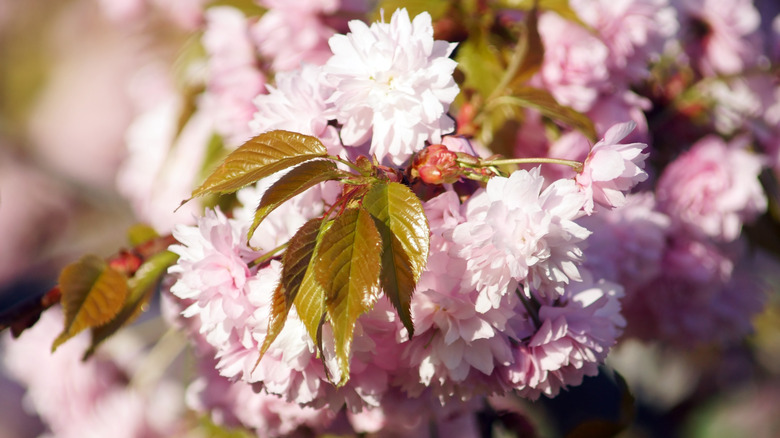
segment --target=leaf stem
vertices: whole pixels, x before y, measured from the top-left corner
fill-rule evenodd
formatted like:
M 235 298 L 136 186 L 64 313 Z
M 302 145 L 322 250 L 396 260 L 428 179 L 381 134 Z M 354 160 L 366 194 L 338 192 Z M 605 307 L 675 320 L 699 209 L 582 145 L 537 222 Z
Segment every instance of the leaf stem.
M 282 244 L 264 254 L 248 263 L 247 265 L 250 269 L 256 266 L 262 265 L 264 263 L 275 257 L 278 252 L 286 248 L 289 244 L 289 241 Z
M 329 158 L 333 160 L 346 165 L 359 174 L 363 176 L 368 176 L 363 171 L 363 170 L 353 163 L 348 160 L 345 160 L 337 156 L 334 156 L 330 155 L 326 158 Z
M 480 163 L 480 167 L 489 167 L 510 164 L 557 164 L 570 166 L 578 173 L 582 171 L 583 167 L 583 163 L 578 161 L 543 157 L 538 157 L 534 158 L 519 158 L 503 159 L 485 160 Z M 457 161 L 462 164 L 470 164 L 468 163 L 464 163 Z
M 175 329 L 168 329 L 145 356 L 144 360 L 130 378 L 129 386 L 140 389 L 148 390 L 158 383 L 173 362 L 185 348 L 187 344 L 186 340 L 179 330 Z
M 541 322 L 538 315 L 538 303 L 532 303 L 518 287 L 515 292 L 518 296 L 522 302 L 529 315 L 537 328 L 541 327 Z M 534 304 L 537 304 L 536 307 Z
M 516 43 L 513 52 L 506 70 L 499 83 L 493 90 L 486 100 L 489 103 L 504 93 L 516 75 L 528 50 L 528 46 L 527 35 Z M 524 33 L 527 33 L 527 28 L 523 26 Z

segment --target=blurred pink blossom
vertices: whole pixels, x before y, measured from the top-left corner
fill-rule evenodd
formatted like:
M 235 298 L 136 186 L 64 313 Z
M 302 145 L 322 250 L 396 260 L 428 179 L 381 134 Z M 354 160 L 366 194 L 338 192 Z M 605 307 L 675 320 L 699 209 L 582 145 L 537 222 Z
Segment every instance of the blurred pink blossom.
M 730 254 L 713 244 L 680 236 L 674 239 L 664 254 L 661 271 L 657 277 L 627 297 L 624 304 L 624 313 L 628 322 L 626 334 L 646 340 L 657 340 L 679 346 L 688 347 L 702 344 L 731 342 L 740 339 L 752 330 L 751 319 L 762 309 L 766 296 L 767 285 L 762 283 L 761 275 L 777 269 L 776 263 L 760 255 Z M 745 242 L 737 242 L 738 247 Z M 740 261 L 735 267 L 735 260 Z
M 537 76 L 544 88 L 548 89 L 559 103 L 582 112 L 589 110 L 595 101 L 601 88 L 606 86 L 608 78 L 607 61 L 609 57 L 609 50 L 597 37 L 578 25 L 561 17 L 553 12 L 545 12 L 539 18 L 539 30 L 545 49 L 544 60 L 540 71 Z
M 746 150 L 739 138 L 728 144 L 719 137 L 708 136 L 695 143 L 692 147 L 667 166 L 657 182 L 656 193 L 660 209 L 671 217 L 674 223 L 692 232 L 723 241 L 732 241 L 739 236 L 743 223 L 752 221 L 767 209 L 767 201 L 758 178 L 763 162 L 761 157 Z
M 601 39 L 609 49 L 608 63 L 612 81 L 624 76 L 627 83 L 646 78 L 649 74 L 648 64 L 659 58 L 666 42 L 676 33 L 678 26 L 675 11 L 669 4 L 668 0 L 576 0 L 569 2 L 580 18 L 597 31 Z
M 302 63 L 322 65 L 332 56 L 327 40 L 336 32 L 324 21 L 324 15 L 334 13 L 339 6 L 339 0 L 314 1 L 310 0 L 302 1 L 262 0 L 261 3 L 269 9 L 252 28 L 252 33 L 261 55 L 269 59 L 272 69 L 278 72 L 284 72 L 300 68 Z
M 0 287 L 5 286 L 29 270 L 32 265 L 42 261 L 42 254 L 46 253 L 45 248 L 57 240 L 73 215 L 75 206 L 73 195 L 59 182 L 49 177 L 3 150 L 5 146 L 0 138 L 0 235 L 4 236 L 0 245 Z
M 666 242 L 671 220 L 667 216 L 656 209 L 656 202 L 652 193 L 642 192 L 626 196 L 626 203 L 622 207 L 611 210 L 602 210 L 595 214 L 581 218 L 577 221 L 592 232 L 586 242 L 584 265 L 598 278 L 603 278 L 620 284 L 625 287 L 627 296 L 638 287 L 653 279 L 660 272 L 662 257 L 666 249 Z
M 208 56 L 208 78 L 206 90 L 200 106 L 214 119 L 214 128 L 225 140 L 229 148 L 237 147 L 250 137 L 249 122 L 252 118 L 255 108 L 251 100 L 265 90 L 265 76 L 259 69 L 255 47 L 250 39 L 248 19 L 238 10 L 230 7 L 212 7 L 205 12 L 206 26 L 203 34 L 202 41 Z
M 123 157 L 124 134 L 133 117 L 133 102 L 125 86 L 140 66 L 154 58 L 153 54 L 144 49 L 144 39 L 139 33 L 108 24 L 89 2 L 74 2 L 67 5 L 48 31 L 51 47 L 51 70 L 33 105 L 27 126 L 27 134 L 33 144 L 32 150 L 38 161 L 53 171 L 73 180 L 106 190 L 112 190 L 115 175 Z
M 37 324 L 23 333 L 17 341 L 5 343 L 4 363 L 14 377 L 27 387 L 26 399 L 56 437 L 111 436 L 134 438 L 161 437 L 170 436 L 178 431 L 182 406 L 176 402 L 177 390 L 172 382 L 164 380 L 149 388 L 127 386 L 127 381 L 134 371 L 133 362 L 140 352 L 134 345 L 138 340 L 129 335 L 113 337 L 91 361 L 82 362 L 80 358 L 90 343 L 89 335 L 85 332 L 59 347 L 56 352 L 51 353 L 51 345 L 63 325 L 62 313 L 56 308 L 44 313 Z M 113 344 L 124 356 L 113 355 L 109 344 Z
M 735 74 L 756 63 L 760 49 L 760 38 L 757 32 L 762 18 L 751 0 L 674 0 L 673 4 L 678 10 L 684 48 L 703 74 L 710 76 L 721 74 Z
M 129 200 L 137 217 L 153 226 L 160 232 L 168 232 L 178 223 L 192 223 L 193 214 L 201 209 L 196 201 L 189 202 L 176 210 L 183 200 L 188 199 L 199 175 L 210 139 L 214 131 L 210 118 L 202 110 L 193 114 L 182 127 L 178 127 L 180 114 L 185 104 L 181 96 L 176 93 L 172 80 L 164 67 L 158 64 L 151 64 L 137 73 L 132 84 L 131 90 L 139 112 L 125 134 L 127 154 L 116 176 L 118 191 Z

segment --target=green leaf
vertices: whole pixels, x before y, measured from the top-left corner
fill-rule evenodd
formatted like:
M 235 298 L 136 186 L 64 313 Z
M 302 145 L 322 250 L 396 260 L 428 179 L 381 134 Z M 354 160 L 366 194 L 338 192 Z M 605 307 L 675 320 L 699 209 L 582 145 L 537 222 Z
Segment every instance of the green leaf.
M 410 311 L 411 299 L 417 282 L 426 264 L 429 250 L 429 228 L 422 204 L 415 194 L 405 185 L 394 182 L 388 183 L 380 182 L 373 185 L 363 199 L 363 207 L 374 217 L 376 226 L 381 235 L 383 246 L 382 253 L 381 282 L 384 292 L 398 312 L 400 319 L 409 332 L 410 337 L 415 333 Z
M 481 143 L 487 146 L 489 150 L 496 154 L 507 156 L 513 156 L 515 152 L 515 147 L 518 133 L 525 115 L 522 107 L 518 106 L 505 105 L 501 105 L 492 108 L 486 115 L 482 123 L 482 128 L 478 134 L 478 138 Z
M 332 161 L 324 160 L 313 160 L 299 165 L 283 176 L 279 180 L 266 190 L 255 213 L 253 224 L 250 228 L 247 240 L 250 241 L 256 229 L 269 214 L 283 203 L 312 187 L 322 182 L 339 179 L 345 175 L 340 171 Z
M 577 14 L 571 7 L 568 0 L 499 0 L 499 6 L 524 10 L 532 10 L 536 2 L 536 7 L 541 10 L 553 11 L 565 19 L 573 22 L 591 31 L 591 27 L 581 20 Z
M 526 16 L 522 35 L 513 55 L 521 57 L 515 74 L 509 85 L 510 88 L 517 88 L 529 80 L 541 68 L 544 57 L 544 49 L 538 29 L 538 14 L 535 9 Z M 512 63 L 516 60 L 512 59 Z
M 502 62 L 501 55 L 494 45 L 490 43 L 487 36 L 478 29 L 471 32 L 470 38 L 460 44 L 456 57 L 458 68 L 465 74 L 465 80 L 462 88 L 466 89 L 470 88 L 475 90 L 483 97 L 489 97 L 501 80 L 505 67 Z
M 409 14 L 410 19 L 414 19 L 417 15 L 423 12 L 428 12 L 431 16 L 433 21 L 435 21 L 444 15 L 453 2 L 448 0 L 383 0 L 379 2 L 374 10 L 372 22 L 381 20 L 381 11 L 384 10 L 385 21 L 388 22 L 391 16 L 397 9 L 406 8 Z
M 92 327 L 91 343 L 83 358 L 85 360 L 94 354 L 96 348 L 104 341 L 115 333 L 122 327 L 131 322 L 143 312 L 145 305 L 153 295 L 154 287 L 162 276 L 166 273 L 168 268 L 177 261 L 178 255 L 169 251 L 164 251 L 151 257 L 141 265 L 134 275 L 128 282 L 129 292 L 119 312 L 107 323 L 98 327 Z
M 287 131 L 276 130 L 261 134 L 251 139 L 227 156 L 225 160 L 206 180 L 202 185 L 193 191 L 191 199 L 200 195 L 230 193 L 286 168 L 291 167 L 314 158 L 324 157 L 328 154 L 326 148 L 317 138 Z
M 341 371 L 339 382 L 334 382 L 339 386 L 344 385 L 349 378 L 349 359 L 355 324 L 360 315 L 370 310 L 378 298 L 382 243 L 381 237 L 370 214 L 362 208 L 352 208 L 345 211 L 335 219 L 331 227 L 324 233 L 315 265 L 317 279 L 325 291 L 325 303 L 332 326 L 335 345 L 335 355 Z
M 283 329 L 289 312 L 300 288 L 307 270 L 309 269 L 323 219 L 316 218 L 306 222 L 289 241 L 287 249 L 282 259 L 283 266 L 280 281 L 273 295 L 271 310 L 266 336 L 260 350 L 260 354 L 257 361 L 259 363 L 264 354 Z
M 558 103 L 548 91 L 531 87 L 522 87 L 512 90 L 512 96 L 504 96 L 496 98 L 492 103 L 496 108 L 504 105 L 518 107 L 535 109 L 545 116 L 570 126 L 580 131 L 594 143 L 597 139 L 597 135 L 592 121 L 585 115 Z
M 76 262 L 64 268 L 59 278 L 59 283 L 62 294 L 61 301 L 65 315 L 65 325 L 63 331 L 54 342 L 52 346 L 52 352 L 61 344 L 87 328 L 103 325 L 112 319 L 120 310 L 128 292 L 127 277 L 111 267 L 100 257 L 93 255 L 86 255 Z
M 155 229 L 149 225 L 143 223 L 139 223 L 134 225 L 129 228 L 127 233 L 130 244 L 134 247 L 140 245 L 160 236 Z

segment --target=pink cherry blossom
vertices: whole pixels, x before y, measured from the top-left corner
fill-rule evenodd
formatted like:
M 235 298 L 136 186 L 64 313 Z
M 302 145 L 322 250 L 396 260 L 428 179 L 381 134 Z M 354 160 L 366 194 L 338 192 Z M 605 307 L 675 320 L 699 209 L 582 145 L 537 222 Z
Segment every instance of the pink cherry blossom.
M 705 75 L 734 74 L 755 63 L 760 47 L 757 31 L 762 18 L 751 0 L 674 0 L 673 4 L 677 8 L 686 52 Z
M 201 209 L 196 201 L 188 203 L 174 211 L 182 200 L 189 198 L 201 168 L 209 140 L 213 134 L 213 126 L 208 116 L 202 110 L 194 113 L 177 135 L 179 116 L 184 104 L 181 97 L 177 95 L 169 75 L 159 65 L 153 65 L 138 74 L 134 86 L 134 93 L 141 110 L 126 132 L 127 155 L 116 177 L 118 191 L 130 201 L 134 212 L 139 219 L 149 223 L 160 232 L 168 232 L 177 224 L 192 223 L 193 214 Z
M 452 76 L 456 63 L 448 58 L 454 48 L 454 44 L 433 40 L 431 17 L 427 12 L 419 15 L 411 21 L 405 8 L 393 13 L 390 23 L 374 23 L 370 27 L 359 21 L 349 22 L 350 32 L 346 35 L 334 35 L 329 41 L 333 54 L 324 67 L 327 79 L 336 90 L 329 100 L 334 106 L 334 116 L 342 125 L 341 137 L 345 145 L 357 146 L 371 139 L 370 153 L 385 161 L 399 165 L 425 146 L 425 142 L 441 143 L 441 136 L 454 130 L 454 122 L 446 113 L 459 90 Z
M 408 344 L 404 353 L 410 367 L 417 370 L 417 376 L 408 378 L 405 390 L 413 395 L 419 394 L 427 386 L 442 400 L 454 398 L 466 398 L 505 390 L 493 374 L 496 366 L 510 364 L 511 356 L 508 338 L 498 330 L 504 327 L 508 315 L 500 310 L 492 310 L 482 315 L 476 311 L 473 300 L 475 295 L 461 296 L 443 286 L 439 291 L 428 289 L 424 288 L 416 293 L 412 305 L 413 316 L 417 330 L 414 337 Z
M 611 93 L 600 95 L 587 114 L 592 120 L 598 135 L 604 136 L 609 129 L 615 125 L 629 121 L 633 121 L 637 127 L 629 133 L 624 139 L 627 143 L 642 143 L 651 144 L 647 119 L 644 113 L 653 109 L 650 100 L 629 90 L 621 92 L 617 90 Z
M 598 367 L 622 332 L 625 322 L 620 313 L 619 299 L 623 294 L 622 286 L 602 280 L 593 282 L 589 274 L 584 274 L 582 282 L 569 284 L 563 295 L 556 300 L 543 299 L 530 336 L 519 343 L 513 350 L 514 362 L 500 371 L 521 396 L 535 400 L 542 394 L 553 398 L 563 387 L 580 385 L 584 376 L 592 376 L 598 374 Z M 530 320 L 524 320 L 522 328 L 516 328 L 517 332 L 527 336 Z
M 336 418 L 336 413 L 328 408 L 316 409 L 285 401 L 279 396 L 256 390 L 251 386 L 242 381 L 233 382 L 218 374 L 215 368 L 215 362 L 208 357 L 215 353 L 209 348 L 205 348 L 199 359 L 198 368 L 198 376 L 187 388 L 186 400 L 188 407 L 200 413 L 208 413 L 215 423 L 227 427 L 243 427 L 251 429 L 257 436 L 262 438 L 288 435 L 303 427 L 322 432 Z
M 664 255 L 662 269 L 657 277 L 626 298 L 624 311 L 628 324 L 625 334 L 647 340 L 654 339 L 680 346 L 688 347 L 705 343 L 725 343 L 737 340 L 752 330 L 751 318 L 761 309 L 766 296 L 767 285 L 763 284 L 759 272 L 764 273 L 777 269 L 776 262 L 760 255 L 750 256 L 729 253 L 710 243 L 680 236 L 674 239 Z M 734 260 L 741 260 L 736 266 Z
M 177 275 L 178 280 L 171 288 L 171 292 L 179 298 L 195 300 L 183 313 L 187 317 L 199 315 L 201 323 L 199 330 L 206 338 L 209 343 L 219 348 L 229 343 L 232 330 L 245 331 L 246 322 L 253 310 L 245 289 L 249 287 L 249 278 L 251 274 L 247 263 L 260 255 L 249 248 L 245 242 L 246 231 L 218 211 L 207 211 L 206 215 L 198 219 L 197 227 L 178 226 L 174 230 L 174 236 L 181 244 L 172 246 L 171 250 L 180 256 L 176 264 L 170 268 L 169 272 Z
M 335 90 L 325 82 L 321 67 L 306 64 L 294 71 L 278 73 L 275 77 L 275 84 L 267 86 L 268 94 L 258 95 L 254 100 L 257 110 L 250 125 L 254 135 L 276 129 L 281 129 L 317 137 L 325 144 L 331 155 L 340 155 L 344 152 L 336 128 L 329 125 L 328 112 L 333 107 L 326 102 Z
M 648 146 L 642 143 L 635 143 L 623 144 L 619 143 L 637 126 L 634 122 L 626 122 L 614 126 L 605 133 L 604 138 L 593 146 L 584 163 L 582 171 L 575 178 L 578 186 L 585 194 L 587 198 L 584 209 L 589 214 L 593 212 L 594 203 L 610 208 L 618 207 L 625 203 L 625 193 L 638 183 L 647 179 L 647 173 L 643 171 L 644 161 L 648 154 L 641 152 Z
M 13 342 L 3 339 L 3 363 L 12 376 L 27 387 L 26 400 L 45 423 L 53 436 L 80 438 L 88 431 L 96 436 L 115 436 L 123 438 L 162 437 L 175 435 L 180 428 L 179 419 L 182 414 L 181 391 L 173 382 L 163 379 L 150 388 L 127 386 L 127 380 L 136 370 L 141 351 L 139 347 L 140 341 L 135 335 L 125 332 L 108 340 L 92 359 L 85 362 L 80 359 L 90 343 L 89 334 L 84 332 L 61 346 L 52 354 L 51 344 L 62 329 L 64 317 L 58 307 L 44 313 L 37 324 L 23 333 L 19 339 Z
M 335 12 L 339 5 L 339 0 L 313 1 L 296 1 L 264 0 L 260 2 L 269 9 L 252 28 L 252 34 L 259 48 L 260 54 L 271 61 L 271 67 L 278 72 L 294 70 L 301 67 L 301 63 L 320 65 L 325 63 L 331 55 L 328 45 L 328 40 L 335 32 L 324 19 L 325 15 Z
M 607 210 L 579 219 L 578 223 L 592 231 L 586 243 L 584 264 L 597 278 L 603 278 L 623 285 L 628 295 L 639 286 L 653 279 L 661 271 L 661 262 L 665 249 L 671 221 L 668 216 L 656 210 L 656 202 L 652 193 L 644 192 L 633 195 L 628 195 L 624 206 L 611 210 Z
M 758 179 L 762 166 L 762 158 L 745 150 L 738 139 L 728 144 L 719 137 L 707 136 L 694 144 L 689 151 L 684 153 L 666 167 L 657 184 L 656 193 L 660 209 L 669 215 L 675 223 L 694 233 L 725 241 L 735 240 L 740 233 L 743 223 L 753 220 L 767 208 L 767 201 Z
M 601 0 L 573 0 L 570 4 L 580 18 L 597 31 L 601 39 L 609 49 L 608 65 L 613 79 L 624 76 L 629 82 L 644 78 L 649 74 L 648 63 L 659 57 L 666 42 L 676 33 L 678 26 L 675 11 L 669 4 L 668 0 L 621 0 L 617 1 Z
M 357 433 L 368 433 L 372 436 L 391 438 L 398 436 L 420 438 L 431 438 L 431 429 L 436 430 L 436 435 L 457 438 L 463 438 L 479 436 L 476 412 L 481 408 L 478 399 L 467 401 L 453 400 L 442 406 L 428 391 L 419 397 L 411 399 L 399 391 L 392 391 L 386 395 L 384 402 L 381 407 L 365 410 L 360 413 L 348 413 L 349 422 Z
M 235 148 L 248 139 L 250 135 L 249 122 L 252 118 L 255 108 L 251 101 L 254 97 L 264 91 L 265 77 L 257 64 L 256 50 L 249 36 L 249 22 L 242 12 L 234 8 L 225 6 L 209 8 L 206 13 L 206 28 L 203 34 L 202 41 L 208 55 L 208 78 L 206 90 L 201 105 L 213 118 L 215 130 L 224 137 L 229 148 Z
M 539 30 L 545 49 L 544 60 L 538 78 L 544 87 L 549 90 L 558 102 L 582 112 L 591 108 L 599 93 L 600 88 L 606 86 L 608 77 L 607 62 L 609 55 L 609 50 L 597 37 L 578 25 L 561 17 L 553 12 L 545 12 L 539 18 Z
M 512 294 L 520 281 L 528 281 L 530 286 L 537 289 L 544 284 L 546 292 L 556 294 L 569 280 L 579 281 L 578 265 L 583 254 L 578 245 L 589 235 L 588 231 L 572 221 L 580 216 L 585 199 L 571 180 L 557 180 L 543 190 L 544 181 L 538 167 L 530 171 L 518 170 L 508 178 L 492 177 L 484 190 L 478 191 L 463 206 L 466 221 L 454 228 L 449 237 L 456 245 L 450 252 L 466 261 L 472 284 L 480 291 L 476 310 L 483 312 L 490 308 L 497 308 L 505 295 Z

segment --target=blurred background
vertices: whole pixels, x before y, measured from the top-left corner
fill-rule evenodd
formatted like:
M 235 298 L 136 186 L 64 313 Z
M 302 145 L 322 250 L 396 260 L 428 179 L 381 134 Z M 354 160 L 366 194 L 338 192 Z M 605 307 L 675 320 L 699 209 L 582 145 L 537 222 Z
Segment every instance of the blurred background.
M 0 312 L 47 292 L 55 283 L 60 268 L 87 252 L 107 256 L 126 244 L 125 230 L 136 222 L 130 207 L 117 190 L 116 177 L 125 153 L 125 136 L 131 121 L 149 105 L 139 87 L 150 87 L 146 78 L 150 69 L 173 66 L 199 23 L 196 2 L 124 0 L 0 0 Z M 780 342 L 780 282 L 774 281 L 766 309 L 754 320 L 755 333 L 743 341 L 726 346 L 682 350 L 659 344 L 624 341 L 607 362 L 623 376 L 633 398 L 627 400 L 624 391 L 604 395 L 605 388 L 620 388 L 622 383 L 593 378 L 555 399 L 525 404 L 519 408 L 535 421 L 536 431 L 567 430 L 566 422 L 598 392 L 615 410 L 628 409 L 632 424 L 620 437 L 780 437 Z M 24 402 L 24 388 L 0 370 L 0 438 L 34 437 L 45 431 L 30 404 Z M 518 429 L 504 431 L 515 437 Z M 596 436 L 580 431 L 578 436 Z

